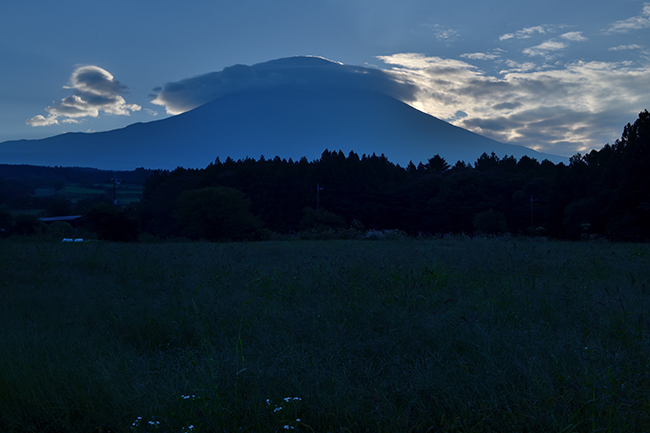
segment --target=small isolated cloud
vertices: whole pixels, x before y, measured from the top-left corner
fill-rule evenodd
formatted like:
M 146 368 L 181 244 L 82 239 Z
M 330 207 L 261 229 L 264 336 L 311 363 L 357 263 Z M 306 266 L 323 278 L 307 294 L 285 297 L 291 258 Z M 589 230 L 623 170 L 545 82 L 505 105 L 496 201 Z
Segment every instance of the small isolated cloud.
M 525 72 L 533 70 L 538 69 L 538 67 L 535 63 L 529 62 L 521 63 L 508 59 L 510 60 L 506 60 L 506 65 L 509 69 L 500 70 L 500 74 L 504 74 L 516 72 Z
M 502 40 L 515 39 L 526 39 L 531 37 L 536 34 L 546 34 L 547 30 L 547 26 L 541 25 L 522 29 L 514 33 L 508 33 L 503 35 L 498 39 Z
M 461 55 L 462 58 L 466 58 L 472 60 L 492 60 L 496 59 L 500 57 L 500 53 L 498 52 L 493 52 L 491 53 L 466 53 Z
M 221 71 L 205 74 L 175 82 L 165 84 L 151 103 L 163 106 L 168 114 L 179 114 L 231 93 L 253 89 L 288 86 L 317 90 L 330 89 L 350 89 L 374 91 L 386 94 L 400 100 L 413 100 L 416 89 L 412 85 L 396 80 L 394 76 L 380 69 L 346 65 L 318 57 L 294 57 L 275 60 L 250 66 L 240 65 L 225 68 Z
M 561 35 L 560 36 L 561 38 L 572 41 L 579 42 L 586 41 L 587 39 L 586 37 L 582 36 L 582 32 L 574 31 L 576 32 L 568 32 Z
M 566 43 L 550 40 L 548 40 L 536 46 L 525 49 L 521 52 L 529 56 L 548 56 L 552 52 L 564 49 L 568 46 Z
M 37 115 L 32 118 L 26 121 L 26 123 L 30 125 L 35 127 L 38 126 L 48 126 L 52 125 L 57 124 L 59 123 L 55 116 L 51 115 L 47 117 L 46 117 L 42 115 Z
M 641 49 L 643 48 L 639 45 L 635 44 L 631 44 L 627 45 L 621 45 L 616 47 L 612 47 L 607 50 L 611 51 L 615 51 L 632 50 Z
M 438 24 L 436 24 L 433 28 L 434 37 L 438 40 L 449 40 L 453 39 L 458 36 L 458 32 L 453 29 L 444 27 Z
M 33 126 L 47 126 L 62 123 L 78 123 L 80 119 L 87 117 L 98 117 L 100 112 L 117 115 L 128 115 L 133 111 L 139 111 L 141 107 L 135 104 L 127 104 L 124 98 L 120 95 L 126 93 L 127 88 L 118 81 L 107 71 L 97 66 L 90 65 L 78 67 L 73 73 L 68 85 L 63 88 L 74 91 L 73 95 L 63 98 L 60 103 L 46 108 L 49 116 L 37 115 L 30 119 L 26 120 L 27 124 Z
M 446 120 L 450 123 L 456 122 L 464 118 L 468 117 L 468 114 L 461 110 L 459 110 L 454 113 L 454 115 L 449 119 Z
M 609 26 L 609 28 L 605 30 L 605 33 L 626 33 L 630 31 L 642 29 L 650 27 L 650 3 L 644 3 L 641 13 L 638 15 L 625 20 L 617 21 Z
M 632 120 L 646 107 L 650 97 L 650 65 L 636 67 L 630 62 L 578 62 L 552 67 L 537 68 L 509 62 L 510 70 L 502 71 L 496 77 L 464 61 L 409 53 L 378 57 L 391 67 L 390 71 L 402 81 L 411 83 L 419 89 L 410 105 L 437 117 L 502 142 L 523 145 L 544 152 L 568 156 L 594 148 L 599 148 L 619 137 L 623 126 Z M 460 118 L 459 113 L 467 114 Z

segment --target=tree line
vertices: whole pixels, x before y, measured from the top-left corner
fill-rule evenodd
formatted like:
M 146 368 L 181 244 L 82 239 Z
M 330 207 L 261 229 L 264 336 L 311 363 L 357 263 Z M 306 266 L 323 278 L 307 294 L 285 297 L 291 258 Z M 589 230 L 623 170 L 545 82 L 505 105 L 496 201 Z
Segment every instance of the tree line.
M 178 168 L 172 171 L 161 170 L 148 173 L 141 203 L 126 206 L 96 205 L 85 212 L 85 224 L 101 238 L 119 240 L 135 240 L 141 232 L 162 238 L 185 237 L 193 239 L 221 240 L 262 239 L 273 233 L 317 232 L 344 233 L 368 230 L 399 230 L 411 235 L 430 235 L 454 233 L 510 234 L 572 239 L 601 237 L 613 240 L 645 241 L 650 239 L 650 115 L 645 109 L 634 123 L 625 126 L 621 138 L 599 150 L 573 155 L 567 164 L 536 160 L 525 156 L 519 159 L 485 153 L 472 164 L 459 161 L 452 166 L 437 154 L 424 163 L 402 167 L 389 161 L 384 155 L 362 155 L 325 150 L 318 160 L 252 159 L 216 161 L 201 169 Z
M 313 161 L 272 158 L 216 161 L 203 169 L 183 169 L 154 172 L 146 181 L 140 211 L 142 230 L 164 237 L 179 235 L 207 239 L 242 238 L 260 236 L 260 228 L 276 233 L 318 228 L 340 229 L 351 227 L 381 230 L 398 229 L 411 235 L 424 234 L 467 233 L 538 235 L 567 239 L 601 236 L 616 240 L 648 240 L 650 235 L 650 115 L 646 109 L 634 123 L 626 125 L 621 138 L 613 144 L 583 155 L 575 154 L 567 164 L 536 160 L 525 156 L 521 158 L 483 154 L 472 166 L 461 161 L 452 166 L 437 154 L 424 163 L 402 167 L 392 163 L 383 155 L 361 155 L 325 150 L 319 159 Z

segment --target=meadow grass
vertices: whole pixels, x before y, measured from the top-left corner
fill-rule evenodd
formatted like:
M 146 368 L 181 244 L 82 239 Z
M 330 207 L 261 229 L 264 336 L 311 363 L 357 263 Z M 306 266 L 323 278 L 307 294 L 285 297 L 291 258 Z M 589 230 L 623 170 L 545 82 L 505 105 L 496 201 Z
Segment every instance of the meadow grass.
M 74 183 L 67 183 L 65 186 L 58 190 L 54 188 L 36 188 L 34 196 L 39 197 L 59 197 L 67 199 L 74 203 L 84 199 L 93 199 L 104 196 L 108 192 L 112 198 L 113 183 L 106 182 L 102 184 L 86 185 L 82 185 Z M 120 184 L 117 190 L 117 196 L 121 202 L 126 203 L 136 202 L 141 200 L 144 186 L 136 184 Z
M 581 243 L 525 240 L 452 238 L 426 240 L 152 244 L 0 242 L 0 431 L 7 432 L 425 432 L 543 432 L 650 431 L 650 245 L 639 244 Z

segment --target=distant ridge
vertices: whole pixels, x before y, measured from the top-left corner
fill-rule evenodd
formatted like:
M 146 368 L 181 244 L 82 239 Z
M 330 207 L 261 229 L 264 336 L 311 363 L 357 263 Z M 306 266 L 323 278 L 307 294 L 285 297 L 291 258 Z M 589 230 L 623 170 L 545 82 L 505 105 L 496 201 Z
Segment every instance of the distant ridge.
M 69 133 L 38 140 L 19 140 L 0 143 L 0 163 L 91 167 L 103 169 L 130 170 L 140 167 L 172 169 L 180 166 L 188 168 L 203 168 L 218 157 L 222 160 L 228 157 L 235 159 L 267 157 L 318 159 L 324 149 L 363 154 L 384 154 L 392 162 L 405 166 L 412 160 L 416 165 L 440 153 L 452 166 L 458 159 L 472 164 L 483 152 L 494 152 L 500 157 L 509 155 L 519 158 L 525 155 L 539 160 L 548 159 L 554 162 L 567 161 L 564 157 L 540 153 L 526 147 L 501 143 L 452 125 L 381 93 L 348 89 L 310 89 L 303 86 L 256 88 L 225 95 L 185 113 L 149 123 L 136 123 L 121 129 L 92 133 Z

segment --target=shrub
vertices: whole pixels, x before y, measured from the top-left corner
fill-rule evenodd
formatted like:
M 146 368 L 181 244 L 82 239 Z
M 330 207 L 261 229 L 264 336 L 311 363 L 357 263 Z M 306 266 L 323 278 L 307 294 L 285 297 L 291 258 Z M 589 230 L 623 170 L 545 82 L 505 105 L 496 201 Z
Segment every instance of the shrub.
M 177 207 L 173 216 L 182 228 L 184 234 L 192 239 L 203 239 L 212 241 L 229 239 L 236 240 L 253 238 L 262 225 L 261 220 L 250 212 L 250 202 L 243 192 L 238 189 L 218 186 L 184 191 L 177 200 Z
M 74 235 L 75 231 L 71 224 L 65 221 L 57 221 L 50 223 L 46 230 L 47 235 L 56 238 L 64 237 L 65 238 L 69 238 Z
M 105 203 L 101 203 L 90 209 L 85 218 L 87 227 L 96 234 L 99 239 L 113 241 L 128 242 L 137 240 L 139 229 L 139 219 L 137 214 L 133 208 L 129 207 L 118 207 L 109 205 Z
M 473 219 L 473 226 L 476 232 L 484 234 L 499 234 L 507 232 L 507 224 L 505 216 L 503 213 L 490 209 L 476 214 Z

